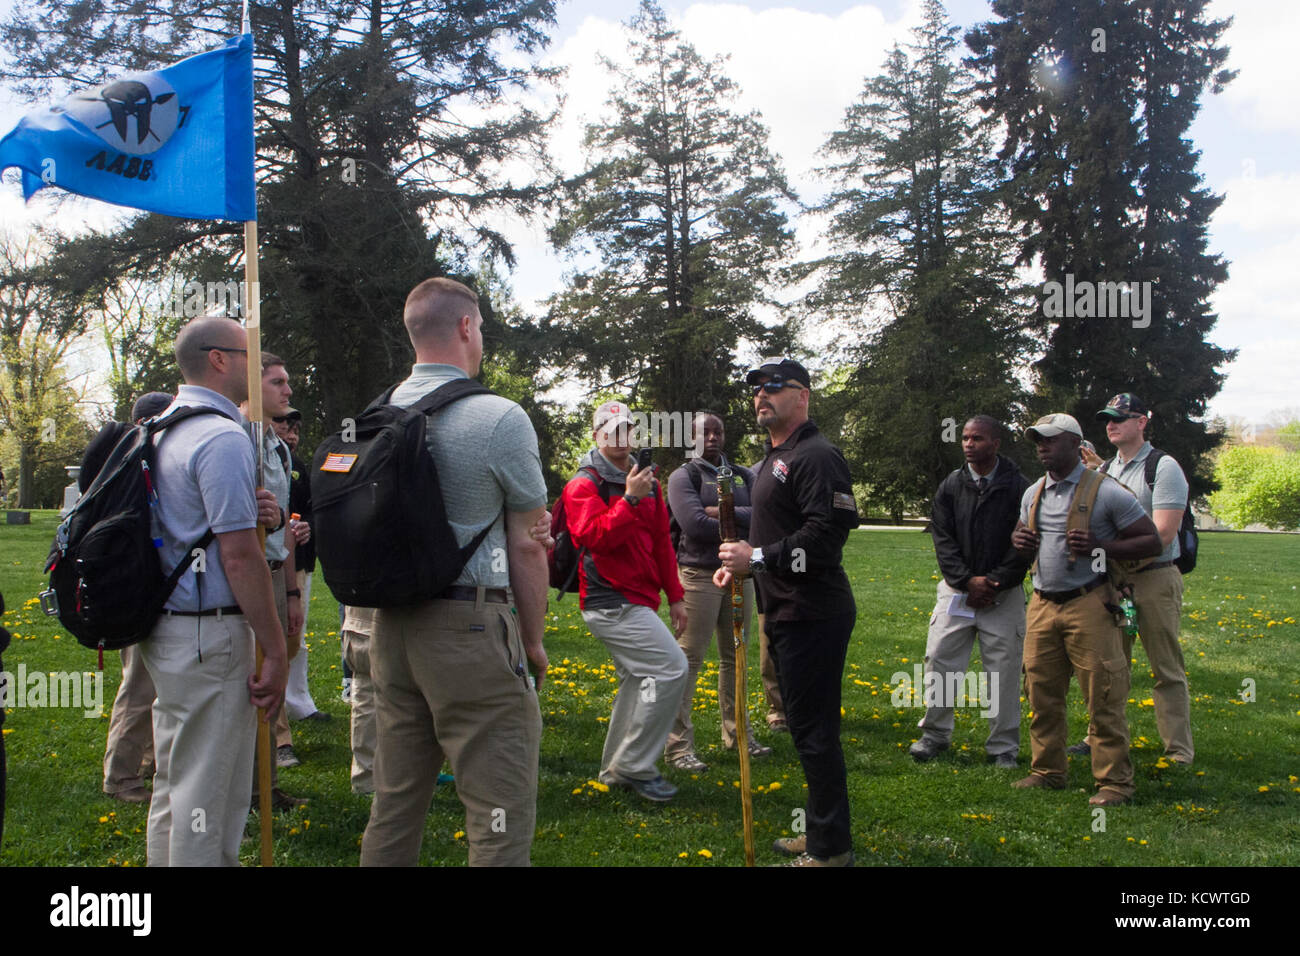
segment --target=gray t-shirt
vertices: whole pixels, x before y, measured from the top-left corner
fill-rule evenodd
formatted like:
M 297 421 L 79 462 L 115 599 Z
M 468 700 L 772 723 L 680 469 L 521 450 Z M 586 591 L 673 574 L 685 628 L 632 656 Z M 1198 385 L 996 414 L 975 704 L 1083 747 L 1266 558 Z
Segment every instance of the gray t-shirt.
M 180 406 L 207 406 L 219 409 L 225 415 L 206 415 L 183 421 L 158 436 L 155 480 L 158 502 L 154 515 L 154 533 L 163 540 L 160 556 L 165 573 L 172 571 L 209 527 L 217 534 L 256 527 L 254 448 L 240 423 L 243 419 L 235 403 L 216 392 L 195 385 L 182 385 L 165 415 Z M 206 550 L 200 590 L 194 565 L 182 576 L 165 606 L 170 609 L 191 611 L 237 604 L 220 561 L 220 549 L 215 540 Z
M 503 588 L 509 585 L 504 510 L 527 512 L 546 505 L 546 492 L 536 434 L 528 417 L 516 403 L 494 394 L 466 397 L 430 415 L 426 433 L 428 446 L 436 464 L 448 518 L 461 547 L 491 522 L 492 528 L 454 584 Z M 399 385 L 390 399 L 392 404 L 407 408 L 439 386 L 454 379 L 468 377 L 462 369 L 447 364 L 416 363 L 409 378 Z
M 1187 506 L 1189 490 L 1188 482 L 1181 468 L 1172 456 L 1166 454 L 1161 457 L 1156 466 L 1154 490 L 1148 486 L 1145 477 L 1146 460 L 1152 450 L 1151 442 L 1145 442 L 1134 458 L 1127 462 L 1122 462 L 1118 455 L 1107 471 L 1136 495 L 1147 515 L 1154 516 L 1154 510 L 1176 510 L 1181 514 Z M 1176 560 L 1182 553 L 1176 536 L 1155 561 L 1166 562 Z
M 1080 462 L 1067 477 L 1055 482 L 1049 474 L 1030 485 L 1022 497 L 1020 519 L 1027 527 L 1033 499 L 1041 485 L 1043 489 L 1037 521 L 1040 540 L 1036 569 L 1033 575 L 1033 587 L 1046 591 L 1064 591 L 1085 586 L 1098 578 L 1091 555 L 1075 555 L 1073 568 L 1069 567 L 1070 552 L 1067 544 L 1066 533 L 1070 504 L 1085 466 Z M 1137 498 L 1116 482 L 1103 480 L 1089 520 L 1089 528 L 1100 541 L 1118 538 L 1119 531 L 1146 516 Z

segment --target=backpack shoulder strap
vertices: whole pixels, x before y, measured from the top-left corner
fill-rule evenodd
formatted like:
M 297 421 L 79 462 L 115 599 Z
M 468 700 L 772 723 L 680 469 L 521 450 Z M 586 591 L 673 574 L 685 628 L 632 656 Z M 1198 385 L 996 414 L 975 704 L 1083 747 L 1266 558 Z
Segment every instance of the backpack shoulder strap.
M 1144 474 L 1145 480 L 1149 488 L 1153 490 L 1156 478 L 1156 473 L 1160 459 L 1165 456 L 1166 453 L 1158 449 L 1152 448 L 1145 461 L 1144 468 Z
M 610 485 L 608 481 L 604 479 L 594 467 L 586 465 L 580 467 L 572 480 L 583 477 L 593 482 L 597 487 L 598 493 L 607 506 L 610 499 Z
M 208 406 L 184 406 L 178 408 L 166 417 L 150 419 L 143 423 L 143 427 L 147 428 L 149 437 L 184 420 L 206 414 L 216 414 L 233 421 L 225 412 L 220 409 Z
M 1041 505 L 1041 500 L 1046 481 L 1045 477 L 1038 484 L 1031 502 L 1029 510 L 1027 526 L 1030 531 L 1038 533 L 1038 518 Z
M 494 394 L 488 387 L 473 379 L 455 379 L 440 386 L 410 406 L 409 410 L 427 415 L 459 400 L 474 394 Z
M 1067 533 L 1072 530 L 1088 530 L 1091 515 L 1101 486 L 1110 476 L 1085 468 L 1072 496 L 1067 521 Z

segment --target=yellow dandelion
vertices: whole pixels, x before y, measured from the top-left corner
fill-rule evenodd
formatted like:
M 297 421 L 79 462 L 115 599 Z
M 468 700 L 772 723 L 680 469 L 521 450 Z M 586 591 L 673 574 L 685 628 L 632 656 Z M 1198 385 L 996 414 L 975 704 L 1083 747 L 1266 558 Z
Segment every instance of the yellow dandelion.
M 713 855 L 710 850 L 706 849 L 701 849 L 698 851 L 698 855 L 707 859 L 711 859 Z

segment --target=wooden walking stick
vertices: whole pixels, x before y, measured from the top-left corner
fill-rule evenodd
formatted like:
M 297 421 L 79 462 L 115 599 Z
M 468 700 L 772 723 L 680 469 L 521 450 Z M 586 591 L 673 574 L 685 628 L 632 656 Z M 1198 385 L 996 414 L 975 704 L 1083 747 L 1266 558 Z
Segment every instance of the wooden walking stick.
M 755 861 L 750 763 L 748 747 L 749 737 L 747 710 L 747 661 L 744 628 L 744 582 L 740 575 L 733 574 L 731 584 L 731 597 L 735 670 L 734 709 L 741 778 L 740 782 L 746 867 L 754 867 Z M 725 463 L 717 472 L 719 522 L 722 542 L 737 542 L 734 505 L 734 472 Z
M 245 225 L 245 265 L 246 279 L 245 308 L 247 340 L 249 417 L 256 449 L 257 487 L 263 488 L 264 447 L 263 438 L 263 406 L 260 331 L 260 300 L 256 221 L 247 221 Z M 269 708 L 260 708 L 257 726 L 257 750 L 259 807 L 262 866 L 273 866 L 271 822 L 271 754 Z M 256 647 L 256 678 L 261 679 L 264 656 L 260 643 Z M 259 544 L 265 547 L 266 529 L 258 523 L 257 528 Z

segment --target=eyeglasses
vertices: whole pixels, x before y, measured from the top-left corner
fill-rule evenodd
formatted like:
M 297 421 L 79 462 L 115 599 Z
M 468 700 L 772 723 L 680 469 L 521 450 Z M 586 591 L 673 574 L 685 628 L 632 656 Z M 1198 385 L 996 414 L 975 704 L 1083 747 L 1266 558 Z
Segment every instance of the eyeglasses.
M 779 376 L 776 376 L 764 383 L 752 386 L 751 392 L 753 396 L 757 396 L 762 392 L 768 394 L 775 394 L 787 387 L 797 388 L 801 389 L 805 387 L 796 381 L 790 380 L 784 380 Z
M 244 348 L 238 348 L 215 346 L 200 346 L 198 350 L 205 351 L 213 351 L 213 350 L 225 352 L 238 353 L 247 355 L 248 350 Z
M 272 421 L 278 424 L 283 424 L 287 423 L 294 427 L 300 426 L 300 419 L 296 417 L 291 419 L 287 416 L 273 416 Z

